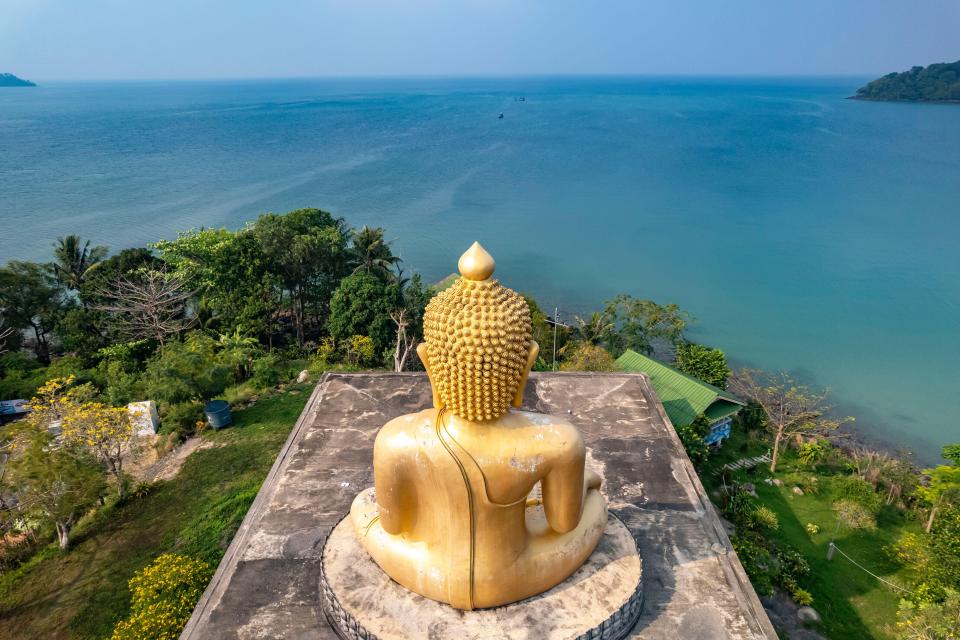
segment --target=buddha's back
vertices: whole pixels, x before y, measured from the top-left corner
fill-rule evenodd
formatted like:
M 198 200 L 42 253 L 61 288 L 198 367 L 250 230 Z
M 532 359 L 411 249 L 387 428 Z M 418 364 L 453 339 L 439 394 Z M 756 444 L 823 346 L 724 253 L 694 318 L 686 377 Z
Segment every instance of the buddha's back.
M 477 243 L 460 259 L 461 278 L 430 301 L 424 317 L 424 341 L 416 350 L 429 375 L 434 395 L 433 408 L 392 420 L 379 432 L 374 449 L 374 489 L 359 494 L 350 512 L 360 542 L 388 575 L 411 590 L 462 609 L 497 606 L 535 595 L 561 582 L 575 570 L 595 548 L 606 524 L 606 504 L 599 492 L 599 476 L 584 473 L 585 449 L 576 427 L 560 418 L 518 411 L 526 378 L 537 357 L 538 347 L 530 335 L 530 314 L 523 298 L 490 278 L 495 267 L 492 258 Z M 542 487 L 543 503 L 527 504 L 528 495 L 539 481 Z

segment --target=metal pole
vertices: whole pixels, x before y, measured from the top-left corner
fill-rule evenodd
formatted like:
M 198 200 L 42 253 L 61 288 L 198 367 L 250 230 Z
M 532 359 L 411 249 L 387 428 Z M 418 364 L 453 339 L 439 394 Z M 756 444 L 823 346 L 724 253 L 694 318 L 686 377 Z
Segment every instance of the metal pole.
M 555 373 L 556 369 L 557 343 L 557 329 L 559 321 L 558 314 L 558 307 L 555 307 L 554 322 L 553 349 L 553 356 L 552 369 Z

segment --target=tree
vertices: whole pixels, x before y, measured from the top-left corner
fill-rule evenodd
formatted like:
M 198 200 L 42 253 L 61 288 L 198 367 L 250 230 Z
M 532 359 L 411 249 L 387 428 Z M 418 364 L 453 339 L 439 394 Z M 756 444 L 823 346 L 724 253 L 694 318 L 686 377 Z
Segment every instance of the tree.
M 930 532 L 919 533 L 909 532 L 905 533 L 887 550 L 894 559 L 909 568 L 914 579 L 911 600 L 916 604 L 921 605 L 934 602 L 942 602 L 949 591 L 960 591 L 960 508 L 948 505 L 943 507 Z
M 64 237 L 59 237 L 54 245 L 54 261 L 51 266 L 59 282 L 68 288 L 75 291 L 80 290 L 85 277 L 91 269 L 95 268 L 106 256 L 109 249 L 105 246 L 90 247 L 90 241 L 83 242 L 79 236 L 71 234 Z
M 81 449 L 85 449 L 103 464 L 107 472 L 113 476 L 117 484 L 118 499 L 123 500 L 126 495 L 126 480 L 123 470 L 123 462 L 132 452 L 137 442 L 130 419 L 127 407 L 110 407 L 98 402 L 75 403 L 63 414 L 62 427 L 62 435 L 64 442 Z
M 9 347 L 8 339 L 14 335 L 15 331 L 12 327 L 5 327 L 4 325 L 2 316 L 0 316 L 0 355 L 7 352 Z
M 416 347 L 423 338 L 423 315 L 427 303 L 432 296 L 432 290 L 423 286 L 419 274 L 415 274 L 408 283 L 402 276 L 400 271 L 395 277 L 395 284 L 400 292 L 400 305 L 390 312 L 390 317 L 396 327 L 396 339 L 393 358 L 395 371 L 399 372 L 406 369 L 411 358 L 416 359 Z
M 285 215 L 265 214 L 259 217 L 251 229 L 261 246 L 269 271 L 276 274 L 289 300 L 298 344 L 303 344 L 305 320 L 308 314 L 320 317 L 325 316 L 330 295 L 347 271 L 347 243 L 348 231 L 344 221 L 318 209 L 299 209 Z
M 402 304 L 397 286 L 388 284 L 376 276 L 363 272 L 344 277 L 330 300 L 330 311 L 327 326 L 332 337 L 337 340 L 347 340 L 356 335 L 368 336 L 373 340 L 376 356 L 380 357 L 393 346 L 396 335 L 395 325 L 390 315 Z
M 939 511 L 945 504 L 955 504 L 960 502 L 960 444 L 951 444 L 943 447 L 943 458 L 950 460 L 951 464 L 924 469 L 923 473 L 930 478 L 926 484 L 917 487 L 916 494 L 931 508 L 925 529 L 929 534 Z
M 355 230 L 352 234 L 352 242 L 351 253 L 356 264 L 353 273 L 363 273 L 373 274 L 388 280 L 393 276 L 392 269 L 400 262 L 400 258 L 393 255 L 388 243 L 384 238 L 385 230 L 379 227 L 371 228 L 365 225 L 359 230 Z
M 120 277 L 135 278 L 139 274 L 147 271 L 160 270 L 164 267 L 164 262 L 158 258 L 147 248 L 132 248 L 123 250 L 116 254 L 97 263 L 96 268 L 87 270 L 79 289 L 79 296 L 86 306 L 92 306 L 104 301 L 97 296 L 98 292 L 109 289 Z
M 151 339 L 163 344 L 172 336 L 176 336 L 191 325 L 191 320 L 186 317 L 187 303 L 194 294 L 183 282 L 174 277 L 169 277 L 165 270 L 143 272 L 137 275 L 121 275 L 109 289 L 101 290 L 96 294 L 104 301 L 93 309 L 111 314 L 121 335 L 128 340 Z
M 726 360 L 724 352 L 719 349 L 714 349 L 694 343 L 679 343 L 677 347 L 675 364 L 679 370 L 702 381 L 722 389 L 726 388 L 728 378 L 731 372 Z
M 774 439 L 770 471 L 775 473 L 782 444 L 790 437 L 821 436 L 825 437 L 838 429 L 841 425 L 852 421 L 853 417 L 835 418 L 828 415 L 831 407 L 826 404 L 827 392 L 812 392 L 809 387 L 799 384 L 786 373 L 771 374 L 756 370 L 742 369 L 731 378 L 730 387 L 733 392 L 759 405 L 767 416 L 765 426 Z
M 574 316 L 575 326 L 575 334 L 577 343 L 581 343 L 595 345 L 601 345 L 610 341 L 615 334 L 615 326 L 609 314 L 601 312 L 593 312 L 589 318 L 583 318 L 579 316 Z
M 61 292 L 45 268 L 37 263 L 12 261 L 0 270 L 0 310 L 10 327 L 17 329 L 25 329 L 33 331 L 33 349 L 38 361 L 44 364 L 50 364 L 50 348 L 49 337 L 67 305 Z
M 231 334 L 220 334 L 219 339 L 219 358 L 232 367 L 235 381 L 240 382 L 249 377 L 250 367 L 255 356 L 260 352 L 259 343 L 255 338 L 241 335 L 239 327 Z
M 683 339 L 683 332 L 692 319 L 675 304 L 661 305 L 649 300 L 636 299 L 628 295 L 622 294 L 607 302 L 602 315 L 613 327 L 606 345 L 612 353 L 619 354 L 628 349 L 649 355 L 653 353 L 653 348 L 656 341 L 660 340 L 676 345 Z
M 960 636 L 960 592 L 950 589 L 942 603 L 930 603 L 919 606 L 908 600 L 901 600 L 898 611 L 897 636 L 900 640 L 957 640 Z
M 567 345 L 563 361 L 560 367 L 560 371 L 610 371 L 615 370 L 614 360 L 610 353 L 602 347 L 586 342 L 578 342 Z
M 554 362 L 554 340 L 556 337 L 556 349 L 557 353 L 562 351 L 567 342 L 570 331 L 568 327 L 552 322 L 538 304 L 534 298 L 522 293 L 530 311 L 531 321 L 531 337 L 540 347 L 540 356 L 547 368 L 553 368 Z M 558 317 L 552 320 L 559 322 Z
M 260 335 L 270 342 L 273 326 L 272 318 L 279 309 L 281 288 L 279 276 L 269 271 L 269 265 L 259 238 L 252 228 L 247 228 L 235 233 L 224 229 L 201 229 L 179 234 L 176 240 L 159 242 L 154 245 L 170 268 L 170 274 L 196 293 L 193 314 L 201 328 L 229 333 L 236 330 L 248 335 Z
M 95 460 L 83 451 L 67 446 L 59 446 L 54 443 L 53 436 L 46 430 L 25 422 L 21 427 L 5 479 L 9 489 L 16 494 L 18 501 L 18 510 L 21 514 L 46 521 L 53 525 L 56 531 L 60 549 L 65 550 L 69 546 L 71 530 L 76 521 L 101 497 L 105 486 L 103 472 Z

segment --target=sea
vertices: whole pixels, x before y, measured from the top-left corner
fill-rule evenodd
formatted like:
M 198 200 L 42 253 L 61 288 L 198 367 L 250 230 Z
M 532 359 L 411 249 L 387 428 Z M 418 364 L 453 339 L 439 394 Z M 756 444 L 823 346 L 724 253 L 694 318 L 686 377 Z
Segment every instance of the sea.
M 723 349 L 734 364 L 786 371 L 811 385 L 828 388 L 837 412 L 856 416 L 860 437 L 912 455 L 923 465 L 937 460 L 940 446 L 960 439 L 960 106 L 847 100 L 866 78 L 511 77 L 75 83 L 44 83 L 32 89 L 0 89 L 0 260 L 49 260 L 55 238 L 74 232 L 115 250 L 149 243 L 195 227 L 240 227 L 263 212 L 315 206 L 345 217 L 351 225 L 383 226 L 408 274 L 416 271 L 432 282 L 454 272 L 458 255 L 477 239 L 496 257 L 500 280 L 537 298 L 543 308 L 569 322 L 620 293 L 679 305 L 696 319 L 690 338 Z

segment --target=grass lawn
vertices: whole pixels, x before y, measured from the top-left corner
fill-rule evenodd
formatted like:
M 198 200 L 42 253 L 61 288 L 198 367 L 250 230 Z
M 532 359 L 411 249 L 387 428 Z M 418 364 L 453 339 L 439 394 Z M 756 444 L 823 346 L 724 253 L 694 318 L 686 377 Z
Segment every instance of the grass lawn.
M 215 569 L 308 398 L 311 387 L 299 384 L 234 414 L 235 425 L 218 432 L 207 432 L 202 436 L 217 446 L 196 451 L 187 459 L 176 479 L 159 483 L 147 496 L 130 499 L 123 507 L 105 508 L 79 525 L 74 531 L 72 549 L 61 554 L 54 544 L 40 552 L 19 568 L 0 577 L 0 639 L 26 638 L 65 639 L 109 638 L 116 622 L 127 614 L 129 602 L 127 583 L 133 574 L 164 552 L 175 552 L 203 559 Z
M 741 473 L 738 480 L 755 483 L 760 503 L 769 507 L 777 514 L 780 524 L 779 530 L 770 534 L 777 541 L 784 541 L 799 551 L 810 564 L 811 572 L 800 584 L 814 596 L 813 606 L 823 617 L 822 632 L 833 640 L 879 638 L 893 638 L 892 631 L 900 596 L 838 554 L 830 561 L 826 560 L 828 545 L 836 526 L 836 518 L 825 490 L 798 496 L 791 491 L 792 485 L 781 487 L 768 485 L 762 480 L 771 476 L 767 467 L 760 467 L 753 473 Z M 909 520 L 895 508 L 885 506 L 877 518 L 878 528 L 874 531 L 840 532 L 836 539 L 837 546 L 871 571 L 897 584 L 908 584 L 906 571 L 888 558 L 884 549 L 905 531 L 920 531 L 920 524 Z M 715 490 L 720 481 L 712 472 L 723 464 L 741 457 L 757 455 L 766 451 L 766 444 L 750 441 L 742 434 L 724 445 L 723 450 L 711 460 L 700 476 L 711 491 Z M 775 477 L 781 477 L 793 471 L 810 472 L 798 464 L 788 452 L 781 460 Z M 819 526 L 820 532 L 811 536 L 805 529 L 807 522 Z

